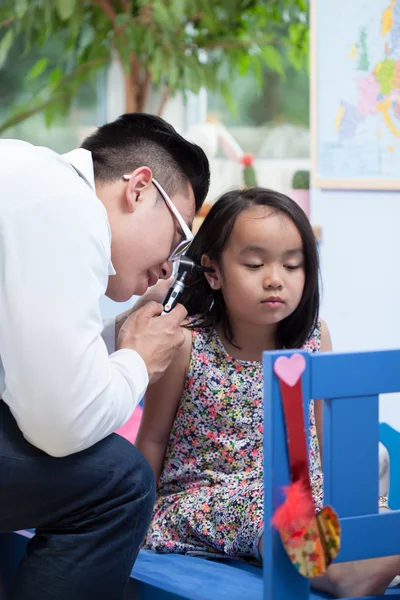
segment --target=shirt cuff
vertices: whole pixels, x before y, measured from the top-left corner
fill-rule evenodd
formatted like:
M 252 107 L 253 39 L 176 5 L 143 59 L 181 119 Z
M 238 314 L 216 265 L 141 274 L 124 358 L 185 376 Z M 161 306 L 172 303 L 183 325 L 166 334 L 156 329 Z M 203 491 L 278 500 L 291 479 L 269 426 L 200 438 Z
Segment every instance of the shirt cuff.
M 114 353 L 116 349 L 115 340 L 115 334 L 116 318 L 112 317 L 104 320 L 103 323 L 103 329 L 102 336 L 107 348 L 109 355 Z

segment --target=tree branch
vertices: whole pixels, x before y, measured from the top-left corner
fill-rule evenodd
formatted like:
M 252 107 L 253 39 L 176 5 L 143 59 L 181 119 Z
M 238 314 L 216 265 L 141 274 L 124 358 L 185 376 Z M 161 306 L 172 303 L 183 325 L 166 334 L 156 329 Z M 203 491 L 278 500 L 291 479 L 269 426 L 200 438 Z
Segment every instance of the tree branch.
M 77 74 L 83 71 L 83 72 L 97 66 L 98 67 L 109 62 L 109 57 L 104 57 L 90 60 L 82 64 L 77 67 L 72 71 L 63 77 L 56 85 L 56 89 L 61 87 L 66 80 L 73 78 Z
M 121 2 L 122 8 L 124 12 L 129 14 L 131 11 L 130 2 L 127 0 L 121 0 Z
M 208 44 L 196 44 L 199 48 L 207 50 L 226 48 L 239 48 L 254 45 L 264 46 L 264 45 L 274 45 L 275 47 L 279 45 L 275 43 L 273 44 L 272 43 L 273 38 L 268 38 L 252 39 L 237 41 L 216 42 Z
M 68 94 L 62 95 L 51 96 L 53 97 L 33 107 L 20 112 L 0 123 L 0 135 L 5 131 L 11 127 L 20 123 L 24 121 L 30 117 L 40 112 L 52 104 L 64 98 L 68 98 Z
M 60 90 L 51 93 L 51 97 L 28 109 L 22 110 L 0 123 L 0 134 L 2 133 L 11 127 L 19 123 L 40 112 L 52 104 L 61 100 L 68 98 L 70 94 L 63 92 L 62 87 L 64 83 L 79 73 L 93 68 L 93 66 L 100 66 L 108 61 L 107 57 L 100 58 L 89 61 L 79 66 L 70 73 L 65 76 L 57 83 L 56 90 Z
M 201 20 L 201 19 L 204 15 L 204 13 L 203 12 L 199 12 L 192 17 L 188 19 L 188 22 L 196 23 Z
M 0 28 L 5 27 L 10 24 L 16 21 L 16 17 L 14 16 L 11 17 L 2 22 L 0 22 Z
M 138 111 L 143 112 L 146 106 L 151 82 L 151 75 L 149 70 L 147 69 L 144 76 L 143 81 L 141 81 L 139 85 L 138 100 Z
M 159 107 L 157 112 L 157 116 L 161 116 L 164 110 L 166 104 L 169 98 L 170 91 L 169 86 L 166 85 L 164 88 L 161 99 Z
M 125 112 L 138 112 L 138 106 L 139 80 L 141 67 L 140 62 L 136 55 L 131 55 L 129 70 L 124 69 L 124 66 L 120 60 L 122 65 L 124 74 L 125 94 Z
M 106 14 L 112 25 L 114 28 L 116 14 L 112 5 L 108 0 L 90 0 L 92 4 L 103 10 L 105 14 Z

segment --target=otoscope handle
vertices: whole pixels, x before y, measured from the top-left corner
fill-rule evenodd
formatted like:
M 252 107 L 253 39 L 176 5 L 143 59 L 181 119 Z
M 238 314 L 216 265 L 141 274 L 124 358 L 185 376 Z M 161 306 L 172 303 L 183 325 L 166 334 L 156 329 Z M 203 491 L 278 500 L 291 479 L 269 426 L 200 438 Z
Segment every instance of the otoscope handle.
M 185 285 L 183 281 L 176 280 L 171 286 L 168 291 L 162 303 L 164 309 L 162 314 L 168 314 L 175 306 L 178 302 L 180 297 L 185 289 Z

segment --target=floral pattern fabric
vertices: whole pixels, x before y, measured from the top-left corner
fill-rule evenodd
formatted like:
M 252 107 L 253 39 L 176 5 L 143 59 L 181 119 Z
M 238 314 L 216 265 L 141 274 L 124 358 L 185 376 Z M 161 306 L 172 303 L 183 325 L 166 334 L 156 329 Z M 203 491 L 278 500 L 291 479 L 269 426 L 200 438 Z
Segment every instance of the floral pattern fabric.
M 219 557 L 226 555 L 259 560 L 259 544 L 263 528 L 263 389 L 261 361 L 253 362 L 239 360 L 229 356 L 215 330 L 194 329 L 190 364 L 184 390 L 169 439 L 163 468 L 158 487 L 158 495 L 152 520 L 144 546 L 155 551 Z M 323 485 L 313 403 L 311 401 L 309 414 L 310 440 L 310 474 L 316 508 L 322 507 Z M 312 353 L 320 350 L 321 328 L 319 324 L 303 348 Z

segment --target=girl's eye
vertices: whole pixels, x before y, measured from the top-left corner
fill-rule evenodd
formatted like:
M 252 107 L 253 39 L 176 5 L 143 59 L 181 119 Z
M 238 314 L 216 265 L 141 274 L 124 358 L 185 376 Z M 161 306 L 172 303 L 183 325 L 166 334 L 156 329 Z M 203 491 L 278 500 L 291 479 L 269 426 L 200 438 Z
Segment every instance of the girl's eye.
M 294 270 L 298 269 L 302 267 L 302 265 L 285 265 L 285 269 L 286 268 L 289 270 Z
M 257 269 L 263 266 L 262 264 L 246 264 L 245 266 L 248 268 L 253 269 Z

